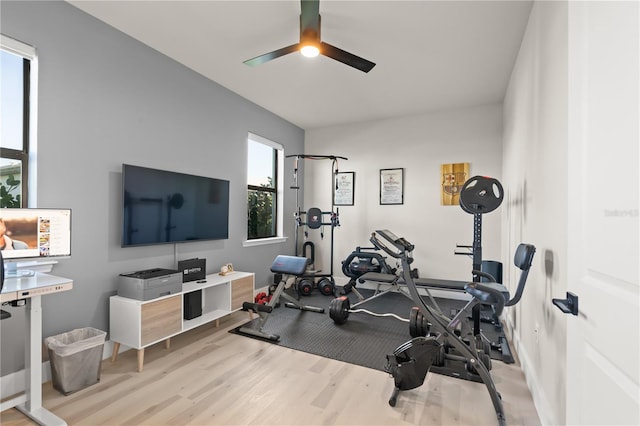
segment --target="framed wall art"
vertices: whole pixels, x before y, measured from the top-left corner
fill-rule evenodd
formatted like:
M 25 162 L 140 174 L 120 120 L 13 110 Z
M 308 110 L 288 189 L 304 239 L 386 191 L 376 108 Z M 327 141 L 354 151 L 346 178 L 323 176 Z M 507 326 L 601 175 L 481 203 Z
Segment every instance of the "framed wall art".
M 394 205 L 403 204 L 404 181 L 403 180 L 404 168 L 397 168 L 393 169 L 380 169 L 380 205 Z
M 469 163 L 453 163 L 449 164 L 442 164 L 440 177 L 441 179 L 441 205 L 459 205 L 459 194 L 464 184 L 469 177 Z
M 336 180 L 336 184 L 334 187 L 334 205 L 339 206 L 354 206 L 354 200 L 355 178 L 355 172 L 339 172 L 335 174 Z

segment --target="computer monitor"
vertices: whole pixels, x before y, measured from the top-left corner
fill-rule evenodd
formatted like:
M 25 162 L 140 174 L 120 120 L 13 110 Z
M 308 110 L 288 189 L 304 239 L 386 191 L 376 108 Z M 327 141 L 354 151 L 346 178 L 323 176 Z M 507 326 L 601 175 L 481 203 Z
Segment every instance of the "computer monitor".
M 0 249 L 6 265 L 8 274 L 14 274 L 17 260 L 34 260 L 55 257 L 71 257 L 71 209 L 15 208 L 0 209 Z

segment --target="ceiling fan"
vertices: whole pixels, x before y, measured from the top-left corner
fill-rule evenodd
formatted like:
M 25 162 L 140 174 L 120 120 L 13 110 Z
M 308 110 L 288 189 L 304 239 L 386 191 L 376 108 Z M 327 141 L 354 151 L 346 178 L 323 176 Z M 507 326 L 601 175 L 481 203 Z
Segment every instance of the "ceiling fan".
M 320 54 L 338 61 L 364 72 L 368 73 L 376 64 L 358 56 L 321 41 L 320 30 L 319 0 L 301 0 L 300 31 L 300 42 L 256 57 L 243 62 L 252 67 L 294 52 L 299 51 L 305 56 L 312 57 Z

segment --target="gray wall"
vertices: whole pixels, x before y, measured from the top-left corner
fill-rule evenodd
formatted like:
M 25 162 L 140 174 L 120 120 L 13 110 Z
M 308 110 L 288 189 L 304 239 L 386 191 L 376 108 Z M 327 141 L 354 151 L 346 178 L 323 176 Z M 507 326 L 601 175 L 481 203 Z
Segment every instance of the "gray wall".
M 209 272 L 217 271 L 222 263 L 232 262 L 237 270 L 256 272 L 256 288 L 268 284 L 270 263 L 278 253 L 293 254 L 291 227 L 285 226 L 286 243 L 243 248 L 242 243 L 246 236 L 246 136 L 250 131 L 282 144 L 287 155 L 303 152 L 304 131 L 62 1 L 26 2 L 2 1 L 0 27 L 3 34 L 36 47 L 39 63 L 38 151 L 37 186 L 38 207 L 64 207 L 73 209 L 72 238 L 72 258 L 61 260 L 51 273 L 75 280 L 73 291 L 43 297 L 44 337 L 77 328 L 89 326 L 108 331 L 108 298 L 116 292 L 118 273 L 155 267 L 175 267 L 175 249 L 178 258 L 206 257 Z M 230 180 L 230 227 L 228 240 L 130 248 L 120 248 L 121 210 L 121 163 L 126 163 Z M 14 317 L 2 322 L 2 375 L 24 368 L 22 333 L 25 325 L 24 308 L 8 308 Z M 295 211 L 295 194 L 285 192 L 285 212 Z M 293 169 L 288 160 L 284 167 Z

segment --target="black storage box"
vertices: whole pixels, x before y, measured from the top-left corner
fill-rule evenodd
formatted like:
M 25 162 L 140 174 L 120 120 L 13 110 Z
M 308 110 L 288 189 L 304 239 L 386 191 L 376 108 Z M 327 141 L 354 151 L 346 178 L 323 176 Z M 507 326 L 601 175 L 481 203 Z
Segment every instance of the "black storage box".
M 193 258 L 193 259 L 182 260 L 178 262 L 178 270 L 182 272 L 183 276 L 183 283 L 192 281 L 201 280 L 205 279 L 206 273 L 206 259 Z
M 188 293 L 184 293 L 183 297 L 184 303 L 183 311 L 185 320 L 189 320 L 198 317 L 202 315 L 202 290 L 196 290 Z

